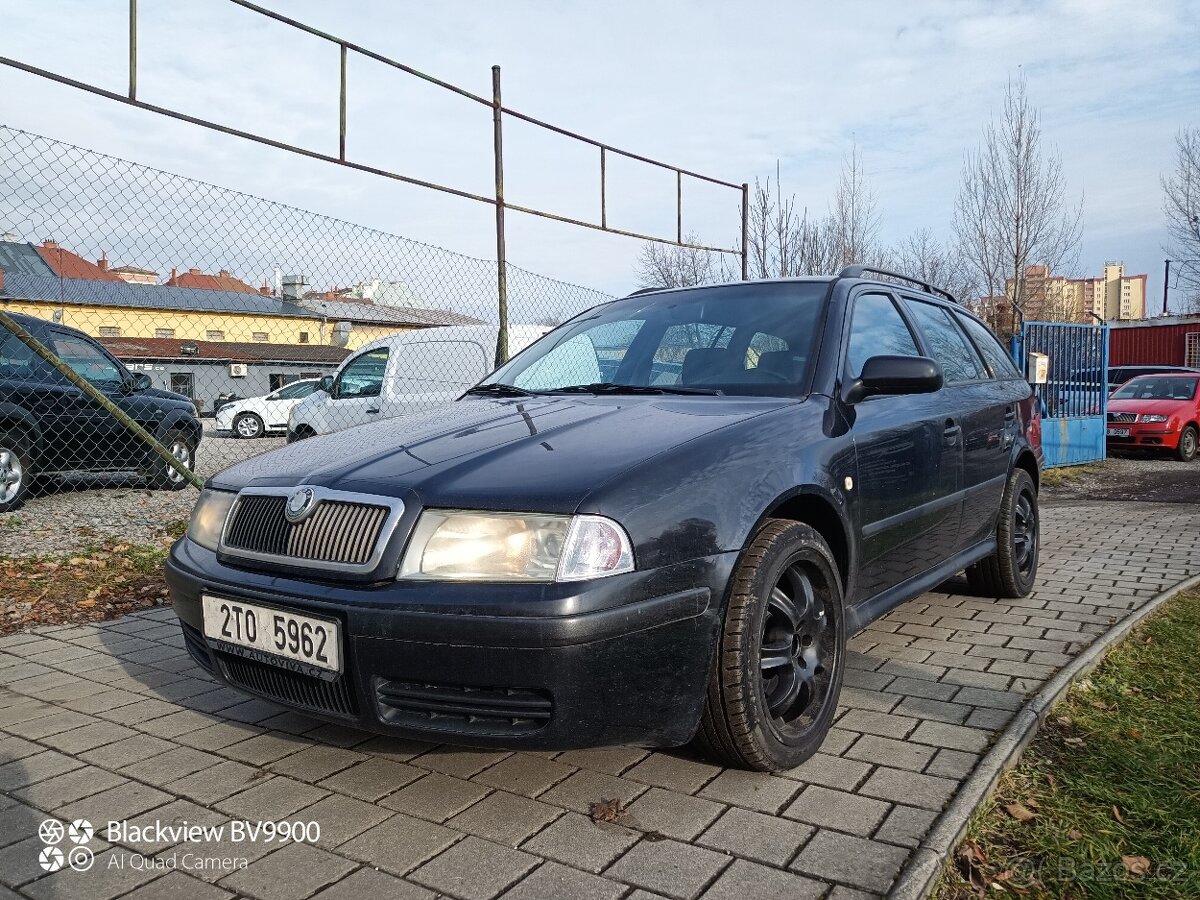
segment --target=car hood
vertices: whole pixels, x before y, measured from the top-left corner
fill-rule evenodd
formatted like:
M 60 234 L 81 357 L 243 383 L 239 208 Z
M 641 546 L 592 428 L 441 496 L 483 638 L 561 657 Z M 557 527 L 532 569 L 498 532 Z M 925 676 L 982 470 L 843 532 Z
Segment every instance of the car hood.
M 1110 399 L 1108 403 L 1108 412 L 1115 412 L 1168 415 L 1179 415 L 1194 406 L 1194 401 L 1187 401 L 1163 399 L 1134 399 Z
M 195 406 L 193 400 L 184 395 L 152 387 L 137 392 L 136 396 L 143 398 L 148 398 L 157 400 L 173 402 L 181 406 L 194 410 Z
M 414 495 L 426 506 L 573 512 L 589 492 L 630 467 L 688 441 L 797 401 L 792 399 L 703 397 L 555 397 L 512 400 L 466 399 L 423 413 L 391 419 L 304 440 L 243 462 L 212 476 L 211 486 L 232 491 L 247 486 L 319 485 L 335 489 L 404 497 Z

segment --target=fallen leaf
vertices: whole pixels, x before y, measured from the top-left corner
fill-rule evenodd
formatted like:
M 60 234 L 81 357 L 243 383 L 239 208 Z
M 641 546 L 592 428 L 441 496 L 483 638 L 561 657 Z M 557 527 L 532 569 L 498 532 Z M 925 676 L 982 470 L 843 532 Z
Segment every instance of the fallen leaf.
M 1142 731 L 1138 729 L 1130 729 L 1126 731 L 1126 736 L 1134 740 L 1139 740 L 1142 736 Z
M 618 798 L 612 799 L 606 799 L 590 804 L 589 809 L 590 818 L 595 822 L 616 822 L 626 814 L 625 804 Z
M 1079 830 L 1074 828 L 1069 831 L 1067 836 L 1069 841 L 1077 841 L 1083 838 L 1083 833 Z
M 1011 817 L 1019 821 L 1024 822 L 1031 820 L 1036 817 L 1035 813 L 1020 803 L 1012 803 L 1005 806 L 1005 809 Z
M 1082 738 L 1074 737 L 1064 738 L 1064 743 L 1076 747 L 1081 747 L 1084 745 L 1084 741 Z
M 1122 855 L 1121 860 L 1127 874 L 1135 876 L 1143 876 L 1149 873 L 1151 865 L 1151 861 L 1147 858 L 1143 856 Z
M 1115 820 L 1123 825 L 1126 824 L 1117 806 L 1113 804 L 1112 809 L 1112 814 Z
M 1055 777 L 1050 773 L 1045 773 L 1044 777 L 1048 784 L 1053 788 L 1057 788 L 1057 781 Z
M 1039 810 L 1040 805 L 1036 799 L 1031 798 L 1026 801 L 1026 805 L 1030 807 L 1035 810 Z
M 1152 643 L 1152 636 L 1149 635 L 1148 634 L 1144 640 L 1144 644 L 1148 645 Z

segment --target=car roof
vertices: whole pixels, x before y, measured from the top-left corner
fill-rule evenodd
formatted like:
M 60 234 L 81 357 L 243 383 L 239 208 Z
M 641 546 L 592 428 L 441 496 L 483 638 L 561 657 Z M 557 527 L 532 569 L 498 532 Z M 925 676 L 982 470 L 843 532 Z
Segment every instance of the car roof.
M 1136 381 L 1162 378 L 1177 377 L 1200 377 L 1200 370 L 1195 370 L 1179 368 L 1178 371 L 1151 373 L 1140 375 L 1130 379 L 1126 384 Z

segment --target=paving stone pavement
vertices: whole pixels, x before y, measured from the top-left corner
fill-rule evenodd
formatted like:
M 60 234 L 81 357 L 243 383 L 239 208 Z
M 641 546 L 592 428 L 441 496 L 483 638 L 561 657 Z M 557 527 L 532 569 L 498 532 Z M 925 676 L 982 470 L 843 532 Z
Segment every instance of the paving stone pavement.
M 852 639 L 840 714 L 821 752 L 797 769 L 774 776 L 722 769 L 687 754 L 625 747 L 556 753 L 479 752 L 379 737 L 323 723 L 222 688 L 192 665 L 170 609 L 158 609 L 95 625 L 50 627 L 0 638 L 0 899 L 14 891 L 39 900 L 245 896 L 266 900 L 451 897 L 466 900 L 562 898 L 865 898 L 885 893 L 913 848 L 1025 697 L 1113 622 L 1200 568 L 1200 510 L 1187 505 L 1091 502 L 1050 505 L 1043 510 L 1044 548 L 1036 593 L 1024 600 L 1001 602 L 974 596 L 957 580 L 906 604 Z M 143 841 L 108 831 L 107 822 L 227 827 L 231 819 L 316 821 L 321 833 L 311 844 L 162 834 Z M 45 871 L 38 865 L 38 824 L 47 817 L 96 823 L 92 871 Z M 594 824 L 587 816 L 589 803 L 616 797 L 630 805 L 620 824 Z M 236 869 L 197 868 L 199 860 L 243 859 Z

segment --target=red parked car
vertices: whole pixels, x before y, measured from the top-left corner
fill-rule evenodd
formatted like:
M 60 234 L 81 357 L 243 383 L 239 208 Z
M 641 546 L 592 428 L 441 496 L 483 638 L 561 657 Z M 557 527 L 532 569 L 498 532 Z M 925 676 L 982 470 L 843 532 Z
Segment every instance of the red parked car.
M 1179 374 L 1175 375 L 1149 375 L 1137 377 L 1127 382 L 1111 395 L 1108 406 L 1107 425 L 1107 443 L 1110 449 L 1138 449 L 1172 451 L 1178 459 L 1186 462 L 1195 458 L 1200 434 L 1200 374 Z

